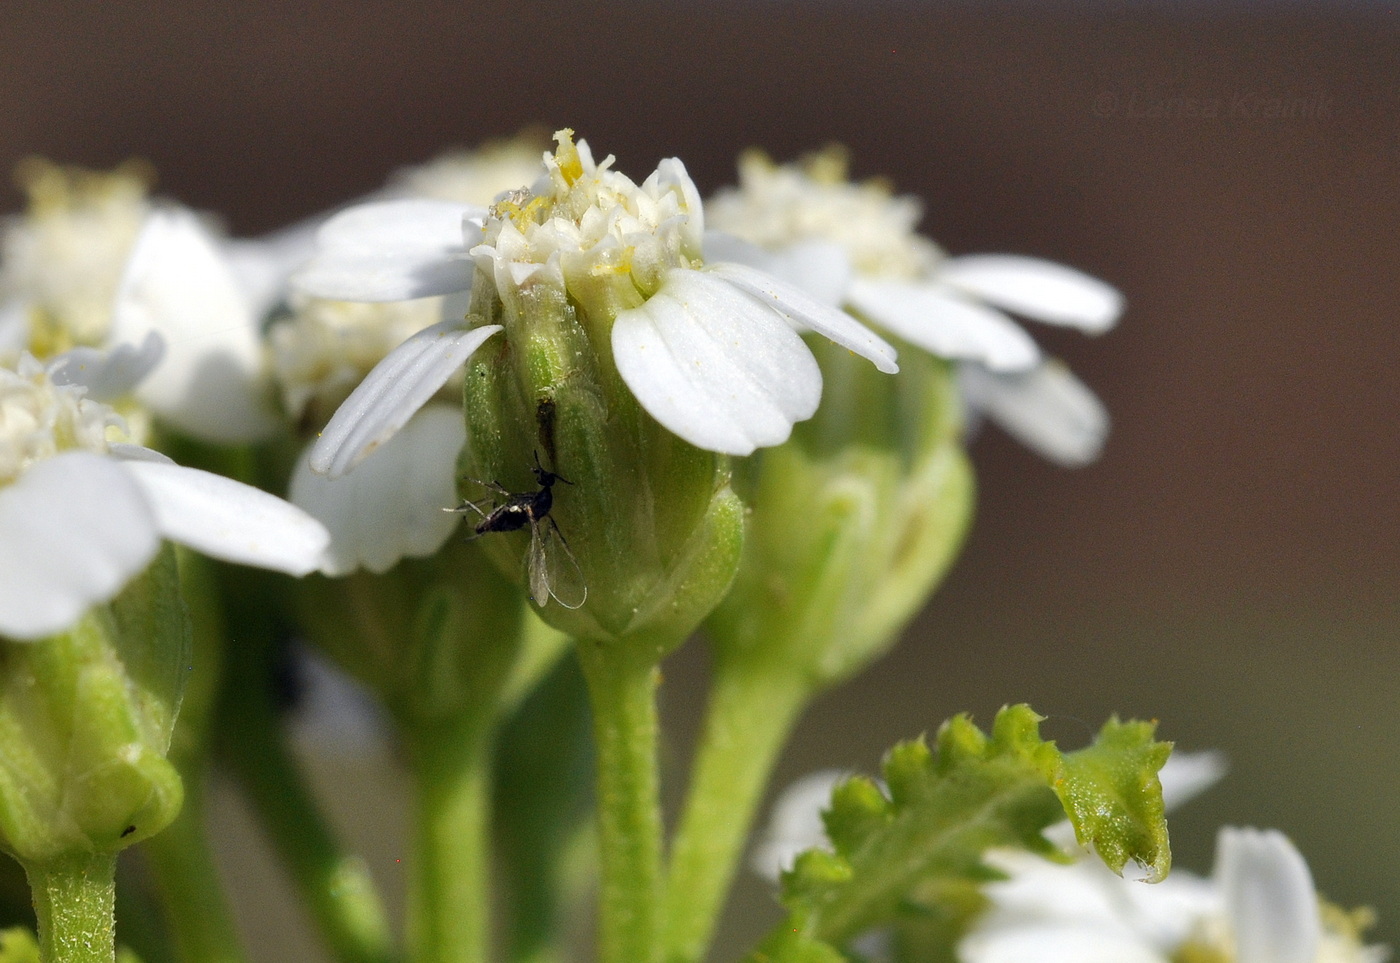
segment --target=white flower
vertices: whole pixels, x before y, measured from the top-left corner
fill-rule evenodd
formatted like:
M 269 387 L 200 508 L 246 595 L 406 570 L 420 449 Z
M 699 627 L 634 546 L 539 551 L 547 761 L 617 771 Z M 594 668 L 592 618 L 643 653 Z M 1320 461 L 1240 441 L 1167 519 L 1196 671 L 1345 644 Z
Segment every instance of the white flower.
M 706 256 L 733 259 L 765 269 L 936 355 L 977 368 L 967 378 L 977 389 L 968 407 L 987 414 L 1037 451 L 1062 464 L 1082 464 L 1095 458 L 1108 428 L 1106 413 L 1089 391 L 1062 367 L 1049 368 L 1035 342 L 1006 312 L 1095 334 L 1111 328 L 1122 310 L 1122 298 L 1114 289 L 1073 269 L 1035 258 L 1006 255 L 946 256 L 934 243 L 914 233 L 921 209 L 914 198 L 893 196 L 882 182 L 859 184 L 847 180 L 844 154 L 829 150 L 797 164 L 778 166 L 756 152 L 740 160 L 740 186 L 720 192 L 709 204 L 710 225 L 719 230 L 706 236 Z
M 295 281 L 308 294 L 354 300 L 398 300 L 464 291 L 477 279 L 489 284 L 509 317 L 522 318 L 541 300 L 568 301 L 604 330 L 617 370 L 642 407 L 666 428 L 702 448 L 740 455 L 785 440 L 795 422 L 811 416 L 820 397 L 820 372 L 793 327 L 808 327 L 894 371 L 893 349 L 848 316 L 749 266 L 701 262 L 703 217 L 698 194 L 678 159 L 665 160 L 641 186 L 610 169 L 612 158 L 596 164 L 585 142 L 574 143 L 561 131 L 557 153 L 545 157 L 544 172 L 534 185 L 487 208 L 422 200 L 369 205 L 343 212 L 321 228 L 319 254 Z M 477 347 L 503 327 L 448 321 L 409 340 L 368 377 L 331 421 L 311 457 L 312 470 L 340 476 L 395 433 Z
M 17 640 L 35 640 L 69 628 L 89 607 L 110 600 L 152 560 L 164 538 L 219 558 L 300 575 L 314 569 L 329 539 L 325 529 L 302 511 L 266 493 L 216 475 L 178 466 L 156 451 L 110 440 L 121 433 L 122 421 L 109 406 L 86 397 L 82 385 L 56 383 L 41 363 L 23 354 L 16 369 L 0 368 L 0 635 Z
M 1388 955 L 1382 947 L 1366 947 L 1359 938 L 1365 914 L 1347 914 L 1320 902 L 1303 856 L 1280 832 L 1226 827 L 1219 834 L 1214 873 L 1208 881 L 1179 870 L 1157 885 L 1146 885 L 1117 877 L 1094 859 L 1061 866 L 1023 853 L 998 852 L 990 860 L 1009 877 L 985 888 L 992 905 L 961 942 L 959 956 L 963 963 L 1017 963 L 1028 958 L 1050 963 L 1170 963 L 1185 959 L 1207 959 L 1230 963 L 1378 963 Z
M 133 382 L 128 376 L 136 369 L 124 368 L 125 393 L 171 425 L 197 437 L 219 442 L 244 441 L 264 436 L 275 425 L 262 397 L 262 360 L 257 321 L 215 237 L 193 213 L 174 206 L 153 206 L 147 197 L 147 172 L 129 165 L 109 174 L 64 168 L 34 160 L 23 172 L 31 198 L 29 213 L 7 224 L 0 278 L 0 363 L 15 364 L 22 351 L 46 360 L 76 350 L 85 365 L 99 364 L 101 355 L 141 346 L 141 358 L 150 362 Z M 151 349 L 153 333 L 160 343 Z

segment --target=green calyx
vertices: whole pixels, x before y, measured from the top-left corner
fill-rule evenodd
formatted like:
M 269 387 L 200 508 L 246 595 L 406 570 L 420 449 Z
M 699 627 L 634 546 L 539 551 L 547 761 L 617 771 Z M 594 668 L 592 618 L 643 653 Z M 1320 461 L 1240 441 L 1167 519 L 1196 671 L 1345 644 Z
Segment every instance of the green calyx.
M 557 286 L 543 284 L 515 293 L 508 308 L 492 294 L 480 294 L 472 306 L 478 323 L 502 323 L 506 330 L 472 355 L 464 387 L 468 439 L 458 471 L 461 496 L 480 508 L 468 515 L 468 524 L 486 527 L 479 542 L 506 576 L 525 588 L 542 619 L 575 638 L 604 641 L 628 638 L 660 652 L 683 639 L 715 606 L 729 587 L 743 543 L 744 508 L 729 486 L 728 458 L 693 447 L 665 430 L 641 409 L 614 369 L 607 337 L 612 318 L 591 318 Z M 549 490 L 553 503 L 533 521 L 509 531 L 488 519 L 495 508 L 543 489 L 541 471 L 555 476 Z
M 45 865 L 94 853 L 114 853 L 165 828 L 178 814 L 183 798 L 180 776 L 166 757 L 189 668 L 190 639 L 188 621 L 180 594 L 174 554 L 168 544 L 150 567 L 109 604 L 93 608 L 68 631 L 33 643 L 0 642 L 0 841 L 26 866 Z
M 746 460 L 736 480 L 753 510 L 744 560 L 732 592 L 705 626 L 723 659 L 783 666 L 785 671 L 805 675 L 813 689 L 823 689 L 853 674 L 885 651 L 943 577 L 961 545 L 972 511 L 975 481 L 959 440 L 959 412 L 951 371 L 947 364 L 915 350 L 904 353 L 899 375 L 882 375 L 837 345 L 813 344 L 825 377 L 825 396 L 816 417 L 798 426 L 789 442 Z

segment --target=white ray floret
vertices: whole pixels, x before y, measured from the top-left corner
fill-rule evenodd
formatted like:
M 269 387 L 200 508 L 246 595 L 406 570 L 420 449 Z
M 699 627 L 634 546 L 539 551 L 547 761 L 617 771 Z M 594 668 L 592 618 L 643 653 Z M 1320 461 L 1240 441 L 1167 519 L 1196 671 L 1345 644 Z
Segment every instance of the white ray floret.
M 311 296 L 351 301 L 398 301 L 444 294 L 468 289 L 471 285 L 473 266 L 467 252 L 481 240 L 480 220 L 487 214 L 486 209 L 458 202 L 423 199 L 408 199 L 355 206 L 332 217 L 317 231 L 317 255 L 293 277 L 293 286 Z
M 288 496 L 290 501 L 324 523 L 332 538 L 320 567 L 323 574 L 341 577 L 361 568 L 377 574 L 390 570 L 401 558 L 427 556 L 436 551 L 457 527 L 459 516 L 443 512 L 442 507 L 456 501 L 456 460 L 465 441 L 465 427 L 459 408 L 435 402 L 419 410 L 392 439 L 369 455 L 355 470 L 334 478 L 313 472 L 308 463 L 309 450 L 296 464 Z

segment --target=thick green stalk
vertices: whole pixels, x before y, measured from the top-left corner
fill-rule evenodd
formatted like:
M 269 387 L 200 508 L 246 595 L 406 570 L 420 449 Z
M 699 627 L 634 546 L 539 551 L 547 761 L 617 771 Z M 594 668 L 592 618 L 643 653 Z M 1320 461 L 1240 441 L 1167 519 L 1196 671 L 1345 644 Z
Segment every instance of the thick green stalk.
M 663 946 L 666 963 L 696 963 L 705 955 L 774 764 L 796 720 L 810 699 L 810 689 L 795 673 L 765 672 L 736 659 L 722 659 L 716 669 L 704 726 L 681 819 L 674 836 L 668 880 Z
M 144 843 L 142 849 L 160 892 L 169 929 L 181 959 L 187 963 L 243 963 L 246 957 L 223 893 L 203 823 L 202 793 L 190 792 L 181 813 L 171 825 Z
M 41 960 L 45 963 L 115 963 L 115 924 L 114 917 L 116 852 L 99 852 L 70 856 L 43 864 L 26 866 L 37 918 Z
M 644 647 L 629 642 L 609 644 L 581 641 L 577 647 L 591 696 L 598 770 L 597 799 L 601 861 L 599 956 L 601 963 L 652 963 L 659 959 L 662 892 L 662 823 L 658 798 L 656 689 L 659 681 L 658 668 Z
M 565 943 L 570 914 L 578 889 L 580 839 L 590 837 L 594 765 L 587 688 L 577 661 L 570 652 L 512 714 L 502 728 L 494 752 L 494 833 L 503 900 L 506 959 L 511 963 L 563 963 L 569 956 Z
M 475 716 L 466 724 L 426 726 L 413 735 L 412 762 L 416 784 L 415 839 L 409 886 L 407 936 L 413 963 L 483 963 L 487 960 L 490 936 L 489 865 L 490 769 L 488 721 Z

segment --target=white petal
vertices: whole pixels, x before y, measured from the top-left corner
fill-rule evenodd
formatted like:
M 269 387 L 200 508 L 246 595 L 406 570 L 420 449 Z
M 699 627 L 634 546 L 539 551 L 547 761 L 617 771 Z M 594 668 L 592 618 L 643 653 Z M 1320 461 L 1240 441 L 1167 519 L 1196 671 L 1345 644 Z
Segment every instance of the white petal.
M 123 343 L 107 351 L 83 347 L 75 348 L 50 361 L 48 368 L 51 379 L 57 384 L 79 384 L 86 387 L 88 397 L 98 401 L 111 402 L 132 392 L 161 361 L 165 353 L 165 340 L 157 331 L 149 331 L 139 346 Z
M 845 312 L 821 302 L 793 286 L 755 269 L 743 265 L 722 262 L 706 267 L 707 271 L 729 282 L 765 306 L 777 312 L 794 325 L 807 328 L 868 359 L 882 372 L 893 373 L 898 371 L 895 349 L 869 329 Z
M 421 330 L 393 350 L 365 377 L 332 417 L 312 449 L 308 462 L 313 472 L 337 477 L 346 473 L 391 437 L 422 407 L 481 344 L 503 327 L 490 325 L 470 330 L 461 327 L 461 321 L 445 321 Z
M 755 268 L 796 287 L 828 306 L 838 309 L 845 301 L 848 288 L 853 276 L 850 260 L 844 248 L 834 243 L 816 240 L 801 241 L 776 251 L 771 251 L 724 232 L 706 231 L 704 238 L 704 257 L 707 262 L 731 262 Z
M 1225 754 L 1216 751 L 1183 752 L 1174 751 L 1159 773 L 1164 802 L 1168 810 L 1178 807 L 1212 786 L 1226 774 L 1228 766 Z
M 973 932 L 959 944 L 958 959 L 964 963 L 1121 963 L 1168 963 L 1167 957 L 1157 952 L 1144 941 L 1125 933 L 1109 932 L 1081 923 L 1040 922 L 1012 928 Z
M 28 346 L 30 334 L 29 319 L 29 304 L 15 297 L 0 304 L 0 357 L 17 354 Z
M 1277 831 L 1224 827 L 1218 835 L 1215 876 L 1223 894 L 1227 916 L 1233 925 L 1238 963 L 1312 963 L 1317 954 L 1321 931 L 1316 891 L 1304 858 L 1286 837 Z
M 1065 467 L 1081 467 L 1094 461 L 1101 452 L 1109 428 L 1109 416 L 1101 401 L 1060 362 L 1050 360 L 1025 373 L 997 374 L 973 364 L 959 366 L 959 386 L 969 411 L 986 414 L 1009 434 L 1043 457 Z
M 115 462 L 145 491 L 155 516 L 157 528 L 164 537 L 218 559 L 301 576 L 315 569 L 330 538 L 322 524 L 284 500 L 229 478 L 192 468 L 143 460 Z
M 137 445 L 124 443 L 114 443 L 109 446 L 109 453 L 112 457 L 125 461 L 146 461 L 172 465 L 176 463 L 166 455 L 153 449 Z
M 612 347 L 619 372 L 644 409 L 666 428 L 700 448 L 745 456 L 758 447 L 780 444 L 789 436 L 793 424 L 814 414 L 820 398 L 821 376 L 814 358 L 793 329 L 783 319 L 719 279 L 700 272 L 677 269 L 668 273 L 657 293 L 640 307 L 619 313 L 612 329 Z
M 292 279 L 293 286 L 311 296 L 350 301 L 398 301 L 451 293 L 470 288 L 474 266 L 466 252 L 481 241 L 481 230 L 475 220 L 486 214 L 482 208 L 454 202 L 419 199 L 409 199 L 359 205 L 331 217 L 317 232 L 317 253 Z
M 315 251 L 317 232 L 326 219 L 324 214 L 303 220 L 266 236 L 252 239 L 235 239 L 225 242 L 225 254 L 231 269 L 255 316 L 261 318 L 286 297 L 288 280 L 295 271 L 310 260 Z
M 850 773 L 841 770 L 829 769 L 809 774 L 783 790 L 774 804 L 768 824 L 752 855 L 750 865 L 756 873 L 772 882 L 777 882 L 782 873 L 792 868 L 797 856 L 806 850 L 821 847 L 830 848 L 821 814 L 830 806 L 832 792 Z
M 943 261 L 938 270 L 939 280 L 1006 310 L 1047 323 L 1074 327 L 1089 333 L 1102 333 L 1114 326 L 1123 309 L 1123 297 L 1116 289 L 1095 278 L 1069 267 L 1037 258 L 996 254 L 960 256 Z
M 455 481 L 456 461 L 466 437 L 461 407 L 434 403 L 418 411 L 393 438 L 379 448 L 352 471 L 335 479 L 311 472 L 305 453 L 297 464 L 290 486 L 289 499 L 325 524 L 332 538 L 320 568 L 327 575 L 342 576 L 362 567 L 379 575 L 405 557 L 429 556 L 439 548 L 457 526 L 462 516 L 442 511 L 458 503 Z
M 148 216 L 126 267 L 114 305 L 111 341 L 141 343 L 150 331 L 159 332 L 167 345 L 164 359 L 137 388 L 137 396 L 167 422 L 196 437 L 217 442 L 243 442 L 267 436 L 277 425 L 264 396 L 262 377 L 263 358 L 258 323 L 213 238 L 190 211 L 175 209 L 155 211 Z
M 978 362 L 995 371 L 1027 370 L 1040 360 L 1040 352 L 1033 339 L 1010 318 L 996 310 L 969 300 L 948 289 L 933 283 L 857 279 L 849 286 L 849 304 L 871 320 L 915 345 L 943 358 Z
M 147 498 L 116 461 L 89 452 L 70 452 L 36 463 L 13 484 L 0 488 L 0 635 L 29 641 L 67 629 L 90 607 L 109 600 L 153 559 L 161 541 Z
M 746 265 L 770 273 L 776 273 L 769 269 L 776 257 L 763 247 L 726 232 L 715 230 L 704 231 L 702 249 L 705 263 L 728 262 Z

